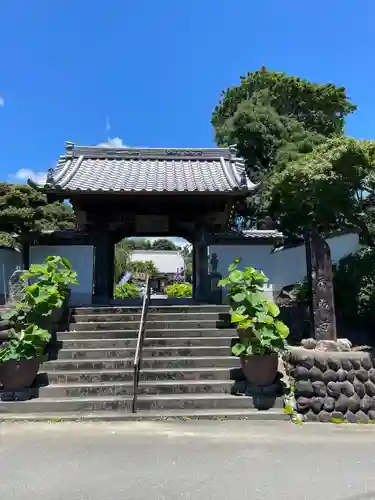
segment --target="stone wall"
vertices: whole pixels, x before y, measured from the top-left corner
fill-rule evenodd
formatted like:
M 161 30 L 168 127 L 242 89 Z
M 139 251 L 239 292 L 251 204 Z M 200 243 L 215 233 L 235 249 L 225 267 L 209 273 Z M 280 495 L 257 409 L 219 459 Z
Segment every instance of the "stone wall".
M 301 348 L 292 348 L 288 357 L 290 374 L 294 381 L 294 387 L 297 406 L 297 412 L 305 416 L 308 421 L 317 421 L 326 422 L 335 421 L 362 422 L 375 421 L 375 371 L 372 353 L 355 351 L 341 352 L 309 350 Z

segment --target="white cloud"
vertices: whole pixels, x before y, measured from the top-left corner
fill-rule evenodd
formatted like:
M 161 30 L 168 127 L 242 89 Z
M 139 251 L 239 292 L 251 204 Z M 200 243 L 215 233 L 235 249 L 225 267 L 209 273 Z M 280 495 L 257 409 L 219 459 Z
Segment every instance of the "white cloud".
M 122 139 L 120 137 L 116 137 L 114 138 L 109 138 L 106 142 L 98 144 L 98 146 L 102 147 L 113 148 L 125 148 L 128 146 L 124 144 Z
M 5 102 L 3 97 L 1 95 L 0 98 L 0 107 L 3 106 L 4 106 Z
M 20 168 L 15 174 L 10 176 L 11 183 L 12 182 L 25 182 L 29 179 L 33 180 L 34 182 L 41 183 L 45 183 L 47 174 L 46 172 L 34 172 L 34 171 L 30 169 Z

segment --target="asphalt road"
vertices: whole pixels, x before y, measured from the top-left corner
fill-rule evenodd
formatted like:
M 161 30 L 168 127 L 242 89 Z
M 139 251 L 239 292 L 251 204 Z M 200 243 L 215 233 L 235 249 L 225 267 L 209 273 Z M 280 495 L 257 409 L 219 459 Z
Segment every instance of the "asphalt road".
M 174 500 L 182 499 L 217 500 L 370 500 L 375 499 L 375 426 L 307 424 L 299 427 L 286 422 L 264 423 L 241 421 L 219 422 L 187 422 L 96 423 L 1 424 L 0 469 L 1 473 L 0 498 L 10 500 Z

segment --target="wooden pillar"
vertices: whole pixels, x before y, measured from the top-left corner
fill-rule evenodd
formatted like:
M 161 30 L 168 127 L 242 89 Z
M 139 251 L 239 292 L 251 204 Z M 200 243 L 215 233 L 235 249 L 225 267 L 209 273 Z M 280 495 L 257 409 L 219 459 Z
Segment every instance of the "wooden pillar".
M 194 295 L 195 300 L 204 302 L 208 300 L 208 247 L 206 243 L 203 238 L 198 241 L 194 243 L 194 259 L 193 261 L 195 265 L 194 271 L 195 281 L 195 297 Z
M 114 243 L 109 232 L 106 230 L 105 230 L 95 235 L 94 246 L 94 250 L 95 254 L 94 259 L 94 294 L 93 301 L 97 304 L 107 304 L 112 300 L 113 296 L 114 268 Z
M 305 236 L 307 271 L 310 295 L 310 314 L 313 327 L 314 336 L 317 341 L 324 340 L 330 340 L 334 341 L 337 339 L 335 309 L 334 304 L 333 281 L 331 255 L 329 246 L 323 237 L 317 231 L 313 230 L 308 232 Z

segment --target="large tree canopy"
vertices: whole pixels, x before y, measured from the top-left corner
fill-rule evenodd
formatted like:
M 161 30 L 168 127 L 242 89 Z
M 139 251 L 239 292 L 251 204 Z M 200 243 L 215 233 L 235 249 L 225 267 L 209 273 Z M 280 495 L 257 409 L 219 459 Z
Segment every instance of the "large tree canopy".
M 75 217 L 74 213 L 70 206 L 65 203 L 57 202 L 48 205 L 45 195 L 26 185 L 19 185 L 2 182 L 0 185 L 0 223 L 1 243 L 11 246 L 15 243 L 11 235 L 18 235 L 22 238 L 26 238 L 29 232 L 39 232 L 45 230 L 53 230 L 69 228 L 73 228 Z

